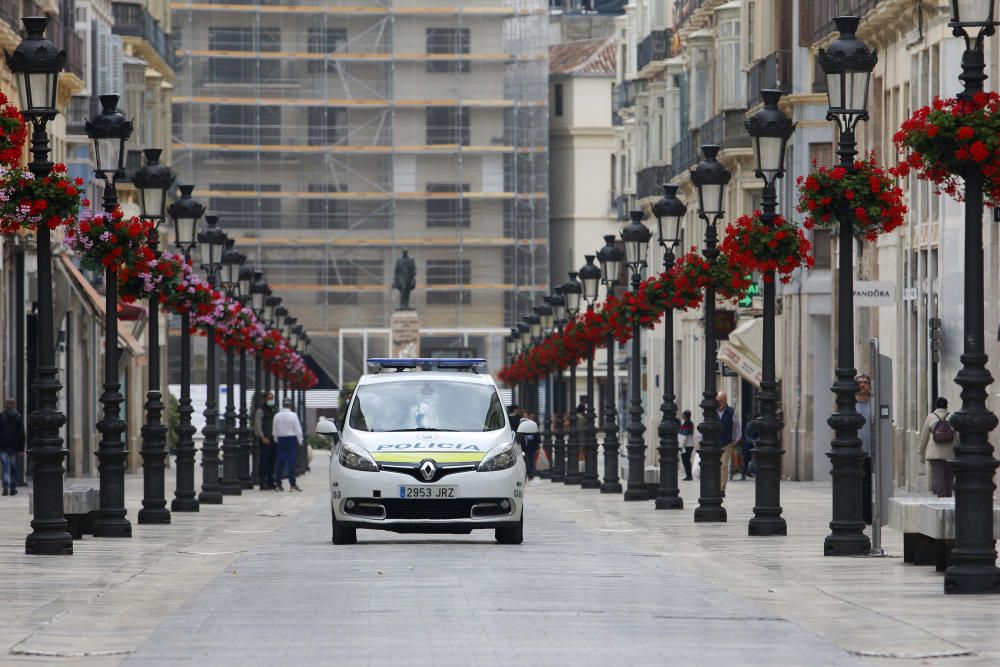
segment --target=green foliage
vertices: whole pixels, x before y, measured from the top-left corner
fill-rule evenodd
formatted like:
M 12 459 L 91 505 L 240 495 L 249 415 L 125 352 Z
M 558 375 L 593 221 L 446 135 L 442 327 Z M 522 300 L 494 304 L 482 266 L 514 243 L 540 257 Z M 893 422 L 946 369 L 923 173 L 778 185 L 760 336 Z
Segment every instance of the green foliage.
M 342 388 L 339 397 L 339 405 L 336 420 L 338 429 L 342 431 L 347 415 L 347 410 L 357 386 L 357 382 L 348 382 Z
M 331 447 L 328 437 L 313 433 L 306 436 L 305 441 L 308 446 L 314 449 L 330 449 Z

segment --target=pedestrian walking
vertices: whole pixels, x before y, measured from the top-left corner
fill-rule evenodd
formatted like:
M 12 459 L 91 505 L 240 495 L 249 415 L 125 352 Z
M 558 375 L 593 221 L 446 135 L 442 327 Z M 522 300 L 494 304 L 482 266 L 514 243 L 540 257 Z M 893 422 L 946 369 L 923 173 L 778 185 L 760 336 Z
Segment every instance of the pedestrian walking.
M 721 478 L 720 482 L 722 495 L 724 498 L 727 481 L 730 475 L 736 448 L 742 439 L 741 427 L 735 408 L 728 404 L 728 395 L 724 392 L 718 392 L 717 397 L 718 407 L 718 417 L 721 423 L 720 441 L 722 448 L 720 463 Z
M 862 496 L 862 507 L 863 519 L 869 526 L 872 522 L 873 478 L 871 453 L 872 431 L 871 377 L 862 373 L 854 377 L 860 389 L 856 395 L 856 410 L 864 419 L 864 423 L 861 427 L 858 434 L 865 457 L 863 463 Z
M 759 435 L 757 428 L 756 421 L 760 415 L 754 415 L 744 432 L 744 436 L 742 440 L 742 458 L 741 481 L 748 477 L 752 479 L 754 476 L 754 470 L 755 466 L 752 466 L 753 453 L 756 446 Z
M 953 474 L 946 462 L 954 456 L 954 447 L 957 441 L 957 435 L 949 421 L 948 400 L 940 396 L 935 402 L 935 408 L 927 417 L 921 429 L 919 439 L 919 450 L 921 463 L 929 462 L 931 473 L 931 490 L 937 497 L 951 497 L 953 488 Z
M 682 418 L 680 422 L 678 434 L 679 438 L 679 444 L 681 448 L 681 459 L 685 474 L 684 480 L 688 481 L 693 480 L 692 471 L 692 455 L 694 448 L 694 425 L 691 418 L 692 414 L 690 410 L 684 410 L 682 413 Z
M 281 482 L 286 470 L 291 491 L 301 491 L 296 482 L 297 449 L 303 440 L 303 431 L 297 415 L 292 410 L 294 403 L 290 400 L 285 400 L 282 408 L 273 418 L 272 430 L 277 447 L 277 466 L 275 474 L 275 490 L 284 491 Z
M 529 480 L 534 478 L 537 474 L 536 467 L 536 460 L 538 455 L 539 443 L 539 436 L 537 432 L 535 433 L 527 433 L 522 436 L 521 445 L 524 451 L 527 470 L 527 476 Z M 525 417 L 537 422 L 534 413 L 527 412 Z
M 25 448 L 25 441 L 23 421 L 21 414 L 16 410 L 16 402 L 11 399 L 6 399 L 4 403 L 4 410 L 0 415 L 0 464 L 2 464 L 2 474 L 3 496 L 12 496 L 17 494 L 17 463 L 19 455 Z
M 256 436 L 260 444 L 259 453 L 259 485 L 261 490 L 273 490 L 275 486 L 274 476 L 277 459 L 277 446 L 273 433 L 273 423 L 276 412 L 276 406 L 273 392 L 267 392 L 264 400 L 259 402 L 254 421 Z

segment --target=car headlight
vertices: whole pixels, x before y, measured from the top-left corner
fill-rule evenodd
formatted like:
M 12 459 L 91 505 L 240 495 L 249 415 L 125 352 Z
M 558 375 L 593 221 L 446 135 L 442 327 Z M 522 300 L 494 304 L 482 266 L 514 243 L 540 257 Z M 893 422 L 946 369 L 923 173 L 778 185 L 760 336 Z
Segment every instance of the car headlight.
M 489 451 L 478 466 L 478 471 L 485 472 L 497 471 L 507 469 L 513 467 L 517 461 L 517 451 L 513 443 L 506 443 L 497 446 Z
M 340 464 L 346 468 L 360 471 L 377 472 L 378 468 L 377 464 L 368 452 L 362 447 L 344 442 L 341 446 L 338 458 Z

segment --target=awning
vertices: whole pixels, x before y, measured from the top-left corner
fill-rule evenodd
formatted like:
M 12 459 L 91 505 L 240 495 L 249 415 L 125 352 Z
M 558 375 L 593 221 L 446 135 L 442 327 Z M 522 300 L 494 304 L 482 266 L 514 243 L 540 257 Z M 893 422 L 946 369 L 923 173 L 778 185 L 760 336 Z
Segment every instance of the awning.
M 745 321 L 730 333 L 728 341 L 721 342 L 717 359 L 744 379 L 759 389 L 762 379 L 762 364 L 761 357 L 763 333 L 763 319 L 753 318 Z M 776 344 L 775 355 L 776 379 L 780 381 L 782 365 L 781 344 Z M 781 341 L 781 318 L 776 318 L 776 341 Z

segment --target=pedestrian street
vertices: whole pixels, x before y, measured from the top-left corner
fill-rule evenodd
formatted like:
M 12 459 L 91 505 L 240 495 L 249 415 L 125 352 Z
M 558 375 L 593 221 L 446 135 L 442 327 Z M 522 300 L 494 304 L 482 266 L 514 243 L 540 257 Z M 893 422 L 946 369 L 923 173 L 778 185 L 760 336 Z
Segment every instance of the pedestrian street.
M 789 537 L 747 539 L 745 533 L 752 502 L 753 483 L 734 481 L 727 488 L 729 522 L 695 526 L 691 520 L 697 482 L 680 482 L 687 509 L 668 512 L 536 478 L 527 486 L 525 540 L 521 546 L 498 546 L 489 531 L 462 535 L 403 535 L 359 530 L 358 545 L 332 546 L 324 453 L 317 453 L 299 494 L 253 491 L 208 512 L 174 515 L 172 526 L 137 525 L 132 540 L 91 539 L 77 541 L 72 559 L 37 559 L 20 550 L 27 493 L 3 500 L 0 535 L 6 569 L 0 665 L 269 665 L 273 664 L 360 665 L 582 665 L 614 663 L 628 665 L 991 665 L 1000 660 L 1000 610 L 989 596 L 940 596 L 940 576 L 933 568 L 903 564 L 901 535 L 885 530 L 885 558 L 825 558 L 821 552 L 830 492 L 829 483 L 785 483 L 784 492 Z M 141 478 L 128 476 L 126 486 L 130 512 L 141 499 Z

